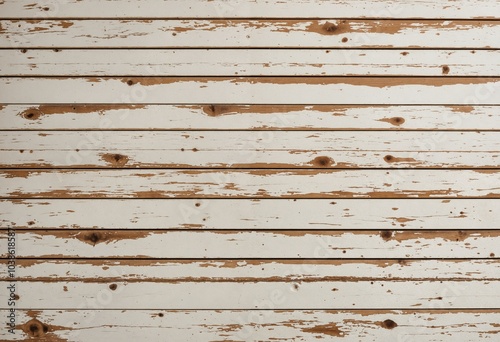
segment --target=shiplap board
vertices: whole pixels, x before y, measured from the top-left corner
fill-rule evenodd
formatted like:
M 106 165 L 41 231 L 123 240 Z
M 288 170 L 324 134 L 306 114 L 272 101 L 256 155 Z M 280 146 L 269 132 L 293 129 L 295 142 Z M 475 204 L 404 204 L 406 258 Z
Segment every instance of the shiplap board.
M 202 200 L 188 199 L 123 199 L 119 200 L 107 199 L 32 199 L 28 200 L 0 200 L 0 228 L 12 227 L 36 229 L 92 229 L 96 228 L 109 229 L 218 229 L 349 229 L 353 230 L 372 229 L 446 229 L 455 230 L 484 229 L 500 229 L 500 201 L 496 199 L 353 199 L 338 199 L 334 201 L 327 199 L 264 199 L 260 200 L 206 199 Z M 227 215 L 227 209 L 231 208 L 231 215 Z
M 497 309 L 500 305 L 499 280 L 485 281 L 478 280 L 466 281 L 407 281 L 401 282 L 389 281 L 325 281 L 294 283 L 282 282 L 184 282 L 175 284 L 150 282 L 136 283 L 129 283 L 125 281 L 110 284 L 98 282 L 17 282 L 16 287 L 19 298 L 16 302 L 17 309 L 78 309 L 87 305 L 93 308 L 99 308 L 98 299 L 106 302 L 106 309 L 139 309 L 176 310 L 193 309 L 197 310 L 264 309 L 293 309 L 298 310 L 315 309 L 338 310 L 355 308 L 370 309 L 422 309 L 443 308 L 466 309 Z M 0 308 L 5 309 L 6 303 L 0 303 Z
M 88 105 L 76 104 L 74 105 L 0 105 L 0 130 L 96 130 L 100 129 L 111 130 L 233 130 L 373 130 L 498 130 L 500 125 L 500 106 L 366 106 L 307 105 L 188 105 Z M 442 132 L 433 132 L 422 142 L 426 144 L 439 144 L 442 140 Z
M 138 258 L 258 258 L 262 259 L 275 258 L 457 258 L 491 258 L 500 255 L 500 230 L 467 231 L 463 230 L 425 231 L 386 230 L 382 231 L 306 231 L 300 230 L 246 231 L 204 231 L 92 230 L 19 230 L 16 234 L 17 245 L 16 254 L 18 258 Z M 1 251 L 7 251 L 7 234 L 3 233 L 0 240 Z M 6 253 L 2 252 L 2 257 L 6 257 Z
M 351 19 L 339 20 L 334 18 L 330 20 L 271 20 L 267 19 L 257 20 L 127 20 L 2 20 L 0 32 L 0 47 L 5 48 L 96 48 L 100 47 L 127 48 L 146 47 L 150 48 L 239 47 L 248 47 L 285 48 L 289 47 L 312 48 L 464 48 L 499 49 L 500 22 L 492 20 L 481 21 L 459 20 L 365 20 Z
M 0 50 L 0 75 L 5 76 L 182 76 L 371 76 L 500 76 L 500 50 L 410 50 L 318 50 L 292 49 L 271 51 L 258 49 L 192 49 L 178 50 L 143 49 L 109 50 L 101 49 L 83 50 L 79 49 L 73 50 Z
M 215 104 L 220 103 L 243 104 L 436 104 L 469 105 L 473 104 L 496 105 L 500 103 L 500 78 L 448 78 L 346 77 L 241 77 L 229 78 L 207 77 L 179 77 L 81 78 L 0 78 L 0 103 L 23 104 L 79 103 L 164 104 Z
M 101 260 L 70 260 L 66 259 L 48 260 L 18 259 L 15 277 L 16 281 L 59 282 L 79 282 L 99 281 L 106 283 L 126 281 L 130 283 L 152 282 L 165 283 L 198 282 L 309 282 L 321 280 L 340 281 L 429 281 L 436 280 L 443 281 L 492 280 L 497 279 L 500 266 L 500 259 L 480 260 L 410 260 L 406 259 L 354 260 L 328 260 L 314 259 L 286 260 L 281 259 L 267 260 L 236 260 L 232 259 L 220 260 Z M 7 261 L 1 261 L 4 266 Z
M 252 168 L 395 168 L 403 167 L 428 168 L 500 168 L 500 132 L 442 132 L 439 143 L 431 144 L 424 142 L 429 139 L 429 132 L 270 132 L 265 135 L 258 132 L 236 131 L 225 132 L 197 131 L 162 132 L 113 131 L 73 132 L 4 132 L 0 139 L 0 168 L 51 168 L 55 167 L 74 168 Z
M 161 340 L 168 336 L 168 340 L 173 342 L 198 341 L 233 341 L 237 342 L 282 340 L 287 341 L 337 340 L 359 342 L 360 338 L 364 341 L 447 342 L 466 341 L 491 341 L 498 338 L 500 311 L 496 310 L 389 310 L 356 310 L 346 311 L 324 310 L 254 310 L 250 311 L 238 310 L 171 311 L 167 310 L 106 310 L 101 302 L 97 308 L 92 310 L 17 310 L 19 321 L 22 325 L 16 329 L 16 333 L 5 337 L 7 341 L 13 341 L 21 338 L 38 337 L 52 340 L 101 342 L 128 340 Z M 0 310 L 1 315 L 7 315 L 7 311 Z M 47 326 L 47 334 L 42 330 Z
M 500 170 L 494 170 L 361 170 L 288 170 L 284 169 L 250 170 L 110 170 L 0 170 L 0 197 L 17 199 L 18 198 L 392 198 L 463 198 L 467 197 L 484 198 L 500 198 Z
M 108 0 L 90 1 L 68 0 L 54 0 L 35 3 L 31 0 L 5 0 L 0 3 L 0 18 L 7 18 L 118 18 L 217 18 L 221 17 L 234 18 L 260 17 L 271 18 L 300 18 L 307 17 L 320 18 L 324 17 L 347 18 L 461 18 L 467 19 L 476 18 L 500 18 L 498 2 L 487 0 L 461 1 L 433 0 L 413 0 L 409 2 L 403 2 L 391 0 L 346 0 L 334 2 L 322 0 L 296 0 L 292 2 L 285 2 L 277 0 L 205 0 L 167 0 L 159 1 L 137 0 L 133 1 L 127 0 L 112 1 Z

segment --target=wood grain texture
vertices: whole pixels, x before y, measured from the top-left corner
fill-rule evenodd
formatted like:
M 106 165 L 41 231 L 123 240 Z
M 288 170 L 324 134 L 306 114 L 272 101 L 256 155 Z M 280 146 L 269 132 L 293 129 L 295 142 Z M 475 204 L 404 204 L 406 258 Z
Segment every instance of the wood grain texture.
M 500 198 L 499 177 L 500 171 L 496 170 L 370 170 L 239 170 L 233 171 L 221 170 L 61 170 L 57 171 L 43 170 L 0 170 L 1 197 L 17 199 L 24 198 L 435 198 Z
M 20 228 L 69 230 L 74 229 L 146 229 L 150 230 L 165 229 L 234 229 L 238 230 L 283 229 L 297 230 L 304 229 L 326 230 L 331 229 L 353 230 L 374 229 L 388 230 L 395 229 L 429 229 L 452 230 L 487 229 L 500 229 L 500 201 L 496 199 L 353 199 L 338 199 L 334 201 L 327 199 L 263 199 L 259 200 L 207 199 L 200 200 L 182 199 L 117 199 L 60 199 L 0 200 L 0 228 L 6 228 L 10 225 Z M 231 215 L 227 215 L 227 208 L 231 208 Z
M 272 51 L 255 49 L 188 49 L 182 50 L 138 49 L 110 50 L 102 49 L 40 50 L 0 50 L 0 76 L 136 76 L 140 75 L 155 76 L 369 76 L 500 76 L 500 52 L 496 50 L 338 50 L 285 49 Z
M 500 97 L 500 78 L 427 78 L 351 77 L 288 77 L 284 78 L 266 77 L 206 78 L 144 77 L 130 78 L 0 78 L 0 103 L 21 104 L 70 104 L 74 103 L 101 104 L 119 103 L 127 104 L 271 104 L 400 104 L 469 105 L 473 104 L 498 105 Z
M 500 133 L 456 132 L 443 132 L 440 136 L 440 142 L 432 144 L 425 141 L 430 138 L 428 132 L 409 132 L 402 134 L 398 132 L 270 132 L 266 134 L 242 131 L 228 132 L 192 131 L 170 132 L 130 132 L 97 131 L 93 132 L 5 132 L 0 139 L 0 167 L 7 168 L 170 168 L 315 168 L 323 169 L 336 168 L 399 168 L 403 167 L 422 168 L 500 168 Z
M 71 105 L 8 105 L 0 106 L 0 129 L 5 130 L 145 130 L 153 131 L 160 130 L 281 130 L 287 131 L 292 130 L 480 130 L 485 131 L 498 130 L 500 107 L 494 106 L 467 105 L 449 106 L 376 106 L 359 105 L 355 106 L 335 105 L 235 105 L 225 104 L 197 105 L 94 105 L 75 104 Z M 439 144 L 442 136 L 440 132 L 432 132 L 423 142 L 429 144 Z
M 88 303 L 96 303 L 98 297 L 104 299 L 107 309 L 125 309 L 187 310 L 228 310 L 235 309 L 246 310 L 250 309 L 307 310 L 312 307 L 318 310 L 346 310 L 358 307 L 365 309 L 381 309 L 394 308 L 411 310 L 415 308 L 420 309 L 444 308 L 451 309 L 468 309 L 472 308 L 495 309 L 500 305 L 500 296 L 498 292 L 500 281 L 453 281 L 431 281 L 427 282 L 415 281 L 396 282 L 392 281 L 366 281 L 346 282 L 324 281 L 296 283 L 278 282 L 245 282 L 241 283 L 229 282 L 207 282 L 203 283 L 189 282 L 177 284 L 163 283 L 133 283 L 119 282 L 110 284 L 98 282 L 61 282 L 57 283 L 35 282 L 17 282 L 19 297 L 16 304 L 19 309 L 77 309 Z M 270 298 L 278 297 L 274 304 Z M 95 304 L 90 308 L 100 308 Z M 3 302 L 0 308 L 5 309 Z
M 498 336 L 498 322 L 500 315 L 498 310 L 400 310 L 277 310 L 215 310 L 193 311 L 149 310 L 106 310 L 100 301 L 94 310 L 19 310 L 18 315 L 22 328 L 13 336 L 6 336 L 7 341 L 34 337 L 29 327 L 36 326 L 42 338 L 54 340 L 80 341 L 139 340 L 143 339 L 156 340 L 169 335 L 169 341 L 177 342 L 192 341 L 265 341 L 274 339 L 300 341 L 309 341 L 319 339 L 351 341 L 356 342 L 361 338 L 367 341 L 393 340 L 433 342 L 478 341 L 492 341 Z M 43 332 L 43 326 L 47 326 L 47 333 Z M 83 301 L 84 307 L 90 305 Z M 6 310 L 0 310 L 3 315 Z
M 104 230 L 100 231 L 92 230 L 32 230 L 28 231 L 20 230 L 17 234 L 18 247 L 16 251 L 17 258 L 132 258 L 137 259 L 160 258 L 258 258 L 262 259 L 277 258 L 454 258 L 490 258 L 500 255 L 500 230 L 464 231 L 450 230 L 444 231 L 407 231 L 403 230 L 363 231 L 309 231 L 293 230 L 251 231 L 192 231 Z M 1 235 L 0 244 L 2 251 L 7 250 L 7 235 L 4 230 Z M 3 257 L 7 256 L 3 251 Z M 316 307 L 312 305 L 307 308 Z
M 15 280 L 25 282 L 94 282 L 98 280 L 104 283 L 120 282 L 125 280 L 129 283 L 156 282 L 161 283 L 202 282 L 287 282 L 344 281 L 384 281 L 391 280 L 399 282 L 410 281 L 448 281 L 452 279 L 457 281 L 488 280 L 498 279 L 494 276 L 500 267 L 500 260 L 492 258 L 488 260 L 468 260 L 464 259 L 444 260 L 410 260 L 406 259 L 356 260 L 338 260 L 316 259 L 286 260 L 281 259 L 267 260 L 235 260 L 231 259 L 215 260 L 206 259 L 200 260 L 87 260 L 83 259 L 75 260 L 56 259 L 52 260 L 19 259 Z
M 103 0 L 88 2 L 76 0 L 68 0 L 48 1 L 37 4 L 30 0 L 5 0 L 0 3 L 0 18 L 139 18 L 218 18 L 222 17 L 233 18 L 261 17 L 268 18 L 302 18 L 306 17 L 321 18 L 409 18 L 450 18 L 477 19 L 500 18 L 498 2 L 488 0 L 458 1 L 451 2 L 444 0 L 413 0 L 409 2 L 402 2 L 391 0 L 353 0 L 332 2 L 321 0 L 296 0 L 292 2 L 285 2 L 277 0 L 262 0 L 257 2 L 250 0 L 166 0 L 153 2 L 146 0 L 123 0 L 117 1 Z
M 334 18 L 329 20 L 156 20 L 3 20 L 0 32 L 0 48 L 103 48 L 138 48 L 142 47 L 155 48 L 198 48 L 257 47 L 286 48 L 290 47 L 311 48 L 466 48 L 499 49 L 500 22 L 492 20 L 484 21 L 436 20 L 432 21 L 404 20 L 339 20 Z

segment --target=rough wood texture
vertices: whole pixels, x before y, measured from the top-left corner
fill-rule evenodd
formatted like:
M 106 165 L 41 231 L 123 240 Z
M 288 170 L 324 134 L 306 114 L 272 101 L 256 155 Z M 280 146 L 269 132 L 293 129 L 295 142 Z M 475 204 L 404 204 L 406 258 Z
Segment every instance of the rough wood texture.
M 0 191 L 0 197 L 16 199 L 27 198 L 333 198 L 496 198 L 500 198 L 500 189 L 498 185 L 500 170 L 395 170 L 391 171 L 381 170 L 244 170 L 230 171 L 226 170 L 62 170 L 57 171 L 33 170 L 0 170 L 0 180 L 4 186 Z
M 435 0 L 414 0 L 406 2 L 391 0 L 346 0 L 333 2 L 322 0 L 296 0 L 292 2 L 285 2 L 278 0 L 230 0 L 165 0 L 153 2 L 149 0 L 95 0 L 91 2 L 75 0 L 65 0 L 49 1 L 37 4 L 30 0 L 5 0 L 0 3 L 0 18 L 136 18 L 140 17 L 149 18 L 218 18 L 222 17 L 233 18 L 261 17 L 268 18 L 301 18 L 305 17 L 322 18 L 332 17 L 337 18 L 440 18 L 487 19 L 500 18 L 498 11 L 498 3 L 490 0 L 459 1 Z
M 279 48 L 299 47 L 304 48 L 466 48 L 499 49 L 500 22 L 492 20 L 488 21 L 450 20 L 354 20 L 350 19 L 340 20 L 333 18 L 328 20 L 153 20 L 3 20 L 0 32 L 0 47 L 7 48 L 101 48 L 105 47 L 122 48 L 209 48 L 245 47 L 256 48 L 262 47 Z
M 0 0 L 0 187 L 0 268 L 9 272 L 0 281 L 0 340 L 97 342 L 101 341 L 309 341 L 318 340 L 425 342 L 497 341 L 500 331 L 500 138 L 500 2 L 492 0 L 379 0 L 91 0 Z M 16 267 L 12 267 L 12 236 L 15 242 Z M 13 303 L 17 310 L 11 323 Z
M 494 76 L 500 76 L 500 51 L 494 50 L 343 50 L 327 49 L 313 50 L 291 49 L 276 50 L 271 53 L 267 50 L 239 49 L 206 49 L 168 50 L 146 49 L 107 50 L 103 49 L 83 50 L 56 50 L 0 50 L 0 76 L 135 76 L 139 75 L 160 76 L 340 76 Z
M 0 129 L 5 130 L 146 130 L 154 131 L 159 130 L 291 130 L 479 130 L 498 130 L 498 106 L 459 105 L 447 106 L 414 106 L 318 105 L 240 105 L 224 104 L 196 105 L 92 105 L 74 104 L 70 105 L 8 105 L 0 106 Z M 441 132 L 432 132 L 421 143 L 437 145 L 443 140 Z
M 242 199 L 237 201 L 230 199 L 163 199 L 159 200 L 143 199 L 91 199 L 60 199 L 0 200 L 0 209 L 2 216 L 0 227 L 5 228 L 11 225 L 21 228 L 38 229 L 151 229 L 256 229 L 314 229 L 319 230 L 340 229 L 360 230 L 367 229 L 432 229 L 447 230 L 500 229 L 500 201 L 495 199 L 381 199 L 338 199 L 334 201 L 327 199 Z M 231 215 L 227 215 L 227 208 L 231 208 Z
M 121 231 L 107 230 L 103 231 L 87 230 L 71 231 L 51 230 L 19 231 L 17 235 L 18 245 L 17 256 L 21 258 L 223 258 L 453 258 L 459 256 L 463 258 L 488 258 L 500 255 L 500 231 L 495 230 L 491 231 L 406 231 L 402 230 L 366 231 L 302 231 L 298 230 L 262 231 L 151 231 L 137 230 Z M 2 234 L 0 245 L 5 251 L 7 243 L 6 234 Z M 6 253 L 2 253 L 2 257 L 6 257 Z
M 135 340 L 157 340 L 169 335 L 169 341 L 179 342 L 190 341 L 265 341 L 274 339 L 298 341 L 308 341 L 320 339 L 350 341 L 357 342 L 361 338 L 368 341 L 391 340 L 434 342 L 454 342 L 458 340 L 494 340 L 498 335 L 498 322 L 500 315 L 498 310 L 357 310 L 256 310 L 252 311 L 234 310 L 175 311 L 169 310 L 105 310 L 105 302 L 87 303 L 82 301 L 83 308 L 92 305 L 93 310 L 18 310 L 20 320 L 26 322 L 23 326 L 23 337 L 28 338 L 35 335 L 29 328 L 34 326 L 41 337 L 53 341 L 102 341 L 130 339 Z M 10 336 L 6 336 L 7 341 L 15 340 Z M 6 312 L 0 309 L 1 315 Z M 43 332 L 45 325 L 47 332 Z
M 402 138 L 399 132 L 271 132 L 265 135 L 254 132 L 208 132 L 204 131 L 158 132 L 41 132 L 16 133 L 7 131 L 0 139 L 0 167 L 35 168 L 202 168 L 312 168 L 318 169 L 341 168 L 400 168 L 404 167 L 421 168 L 494 168 L 500 167 L 500 133 L 456 132 L 446 132 L 441 134 L 439 143 L 431 144 L 425 142 L 428 137 L 428 132 L 408 132 Z M 61 141 L 65 141 L 65 146 L 61 146 Z
M 300 104 L 424 104 L 470 105 L 474 104 L 497 105 L 500 94 L 500 78 L 431 78 L 343 77 L 289 77 L 285 78 L 267 77 L 238 77 L 234 78 L 200 77 L 186 78 L 164 77 L 98 78 L 59 78 L 0 78 L 0 102 L 15 104 L 87 103 L 100 104 L 118 103 L 129 104 Z

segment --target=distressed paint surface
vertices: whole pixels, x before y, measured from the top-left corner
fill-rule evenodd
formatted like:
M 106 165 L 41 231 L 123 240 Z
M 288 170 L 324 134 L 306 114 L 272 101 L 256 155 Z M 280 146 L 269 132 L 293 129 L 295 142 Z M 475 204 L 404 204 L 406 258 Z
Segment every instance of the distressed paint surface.
M 16 289 L 12 295 L 18 311 L 13 335 L 2 330 L 0 340 L 78 341 L 313 341 L 496 341 L 499 335 L 500 175 L 499 171 L 500 93 L 499 65 L 500 7 L 497 1 L 300 0 L 289 2 L 277 0 L 136 0 L 52 1 L 4 0 L 0 2 L 0 178 L 0 269 L 7 269 L 8 228 L 16 227 Z M 11 279 L 1 277 L 0 315 L 5 318 L 10 307 L 3 294 Z
M 351 50 L 322 49 L 318 50 L 287 49 L 275 50 L 270 54 L 268 50 L 239 49 L 235 50 L 221 49 L 207 49 L 168 50 L 146 49 L 107 50 L 103 49 L 83 50 L 79 49 L 29 50 L 0 50 L 0 75 L 5 76 L 135 76 L 139 75 L 160 76 L 322 76 L 448 76 L 500 76 L 500 52 L 496 50 Z

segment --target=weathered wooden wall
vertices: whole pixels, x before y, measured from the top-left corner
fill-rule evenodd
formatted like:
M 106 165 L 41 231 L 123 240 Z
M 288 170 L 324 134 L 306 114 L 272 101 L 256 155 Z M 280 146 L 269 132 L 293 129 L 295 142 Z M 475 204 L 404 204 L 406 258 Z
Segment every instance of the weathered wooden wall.
M 80 341 L 406 341 L 498 341 L 500 337 L 500 1 L 496 0 L 339 0 L 234 0 L 0 0 L 0 156 L 1 340 Z M 8 228 L 15 228 L 16 278 L 7 276 Z M 16 328 L 8 333 L 8 289 L 15 279 Z

